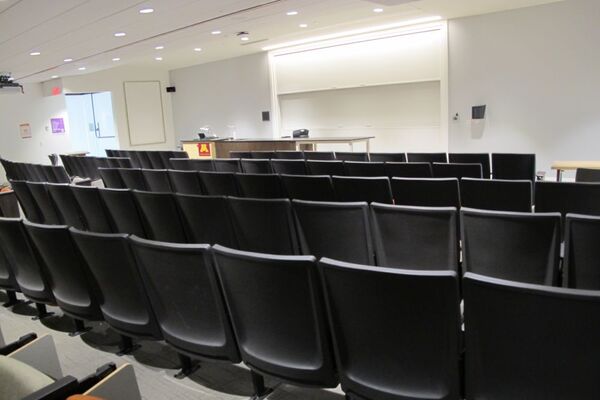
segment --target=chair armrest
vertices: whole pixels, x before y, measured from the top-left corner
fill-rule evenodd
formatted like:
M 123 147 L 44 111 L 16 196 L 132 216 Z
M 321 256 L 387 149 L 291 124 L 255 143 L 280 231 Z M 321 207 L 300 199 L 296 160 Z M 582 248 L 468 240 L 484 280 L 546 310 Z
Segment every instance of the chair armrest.
M 69 396 L 78 392 L 79 385 L 77 379 L 71 376 L 67 376 L 25 397 L 23 400 L 64 400 Z
M 33 341 L 38 338 L 35 333 L 30 333 L 23 336 L 18 339 L 18 340 L 8 344 L 0 348 L 0 355 L 4 355 L 6 356 Z

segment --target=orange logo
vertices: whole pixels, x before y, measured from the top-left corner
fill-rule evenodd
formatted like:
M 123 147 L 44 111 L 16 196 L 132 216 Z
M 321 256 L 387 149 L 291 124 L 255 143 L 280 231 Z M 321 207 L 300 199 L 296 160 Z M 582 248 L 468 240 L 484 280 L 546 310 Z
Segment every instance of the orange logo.
M 199 156 L 211 156 L 210 144 L 208 143 L 197 143 L 198 151 Z

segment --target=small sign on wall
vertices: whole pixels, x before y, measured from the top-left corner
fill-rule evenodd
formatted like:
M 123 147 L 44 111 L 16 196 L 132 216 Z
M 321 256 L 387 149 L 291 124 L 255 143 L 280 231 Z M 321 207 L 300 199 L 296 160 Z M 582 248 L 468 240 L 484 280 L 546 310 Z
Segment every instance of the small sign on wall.
M 32 136 L 31 128 L 29 123 L 19 124 L 20 136 L 23 139 L 27 138 L 31 138 Z
M 64 119 L 62 118 L 51 118 L 51 130 L 53 134 L 64 134 L 65 132 L 65 128 Z
M 197 144 L 198 150 L 198 155 L 202 157 L 209 157 L 211 156 L 211 152 L 210 143 L 199 143 Z

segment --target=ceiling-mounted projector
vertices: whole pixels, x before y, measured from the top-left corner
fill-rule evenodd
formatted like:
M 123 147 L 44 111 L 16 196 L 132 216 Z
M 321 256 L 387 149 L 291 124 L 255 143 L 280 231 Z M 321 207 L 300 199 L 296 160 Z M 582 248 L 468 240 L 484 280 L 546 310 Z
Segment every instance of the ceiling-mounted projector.
M 14 81 L 10 74 L 0 74 L 0 88 L 3 92 L 6 91 L 18 91 L 22 93 L 24 93 L 23 86 L 20 84 Z

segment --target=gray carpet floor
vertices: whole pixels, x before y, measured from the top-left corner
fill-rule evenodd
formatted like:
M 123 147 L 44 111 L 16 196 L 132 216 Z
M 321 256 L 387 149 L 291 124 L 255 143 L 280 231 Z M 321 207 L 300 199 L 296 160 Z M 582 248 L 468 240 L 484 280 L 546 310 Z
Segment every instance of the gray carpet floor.
M 10 342 L 27 333 L 33 332 L 39 335 L 49 334 L 53 337 L 64 374 L 80 378 L 93 372 L 99 366 L 112 361 L 118 365 L 129 363 L 133 365 L 142 397 L 147 400 L 184 399 L 233 399 L 247 399 L 253 394 L 249 371 L 243 364 L 235 365 L 224 363 L 202 362 L 200 368 L 190 376 L 183 379 L 173 378 L 177 372 L 178 360 L 176 353 L 164 342 L 141 341 L 141 348 L 131 354 L 120 357 L 116 355 L 120 337 L 104 323 L 91 323 L 92 330 L 78 337 L 69 337 L 68 333 L 72 327 L 72 321 L 61 313 L 57 307 L 48 307 L 55 315 L 40 322 L 30 319 L 36 314 L 35 305 L 20 304 L 8 309 L 0 306 L 0 328 L 6 342 Z M 276 390 L 267 398 L 273 400 L 343 400 L 344 396 L 339 389 L 327 390 L 302 388 L 267 379 L 266 384 Z M 4 293 L 0 291 L 0 302 L 7 301 Z

